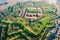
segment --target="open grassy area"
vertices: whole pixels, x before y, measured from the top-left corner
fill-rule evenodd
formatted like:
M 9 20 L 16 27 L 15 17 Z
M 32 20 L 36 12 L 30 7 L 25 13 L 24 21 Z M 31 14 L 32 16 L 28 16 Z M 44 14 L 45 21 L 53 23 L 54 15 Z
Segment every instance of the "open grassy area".
M 27 12 L 30 13 L 37 13 L 39 11 L 36 9 L 27 9 Z
M 42 32 L 46 26 L 49 21 L 50 23 L 50 18 L 48 17 L 46 17 L 40 20 L 42 23 L 40 26 L 41 26 L 39 32 L 38 30 L 38 34 Z

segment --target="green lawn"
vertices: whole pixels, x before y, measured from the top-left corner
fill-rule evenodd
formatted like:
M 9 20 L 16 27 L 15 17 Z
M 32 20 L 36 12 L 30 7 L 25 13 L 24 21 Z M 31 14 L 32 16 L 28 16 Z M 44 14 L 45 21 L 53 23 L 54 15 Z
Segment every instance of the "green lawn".
M 42 24 L 39 26 L 41 26 L 39 31 L 37 32 L 39 33 L 43 32 L 42 31 L 46 26 L 50 19 L 49 17 L 46 17 L 40 20 L 41 22 L 42 20 Z

